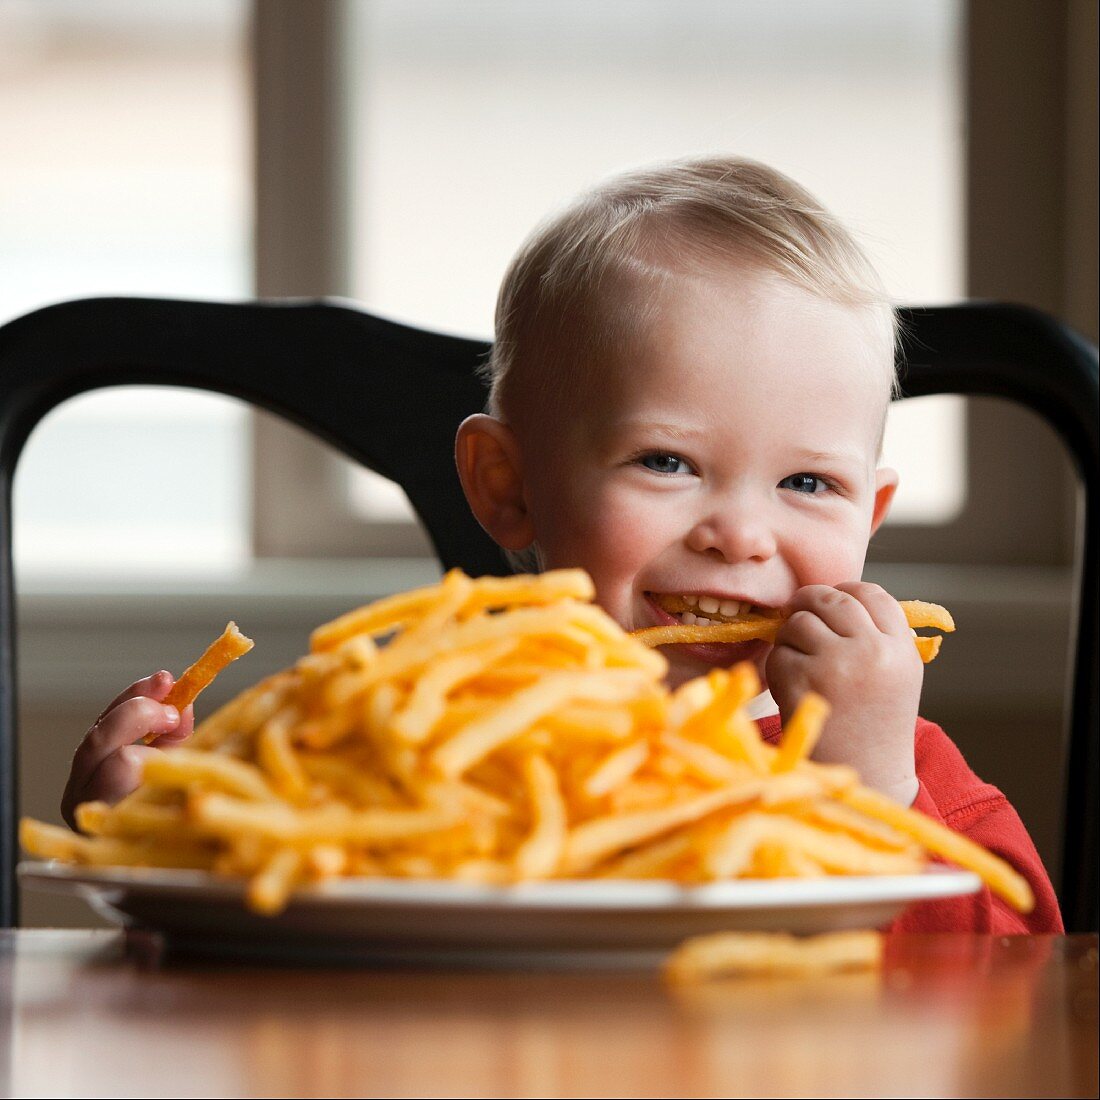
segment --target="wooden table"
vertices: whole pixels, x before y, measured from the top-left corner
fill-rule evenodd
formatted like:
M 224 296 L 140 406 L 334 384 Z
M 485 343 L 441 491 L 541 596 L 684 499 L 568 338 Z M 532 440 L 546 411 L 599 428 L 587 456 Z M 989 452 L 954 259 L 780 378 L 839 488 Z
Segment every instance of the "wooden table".
M 114 932 L 26 930 L 0 933 L 0 1083 L 5 1095 L 134 1096 L 737 1096 L 1008 1095 L 1095 1096 L 1097 1092 L 1097 937 L 896 936 L 891 940 L 883 973 L 841 975 L 815 980 L 732 981 L 672 992 L 651 972 L 523 973 L 413 970 L 293 969 L 179 963 L 160 965 L 134 949 L 147 942 Z

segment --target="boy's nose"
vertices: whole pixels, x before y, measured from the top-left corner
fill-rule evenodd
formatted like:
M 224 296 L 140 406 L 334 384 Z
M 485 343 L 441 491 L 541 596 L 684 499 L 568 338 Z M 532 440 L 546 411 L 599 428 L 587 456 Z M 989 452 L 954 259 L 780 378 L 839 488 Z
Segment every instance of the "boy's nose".
M 689 532 L 686 540 L 689 548 L 697 552 L 720 557 L 728 563 L 753 560 L 764 561 L 773 556 L 777 549 L 776 539 L 768 524 L 758 515 L 745 515 L 735 516 L 722 514 L 709 516 L 695 524 Z

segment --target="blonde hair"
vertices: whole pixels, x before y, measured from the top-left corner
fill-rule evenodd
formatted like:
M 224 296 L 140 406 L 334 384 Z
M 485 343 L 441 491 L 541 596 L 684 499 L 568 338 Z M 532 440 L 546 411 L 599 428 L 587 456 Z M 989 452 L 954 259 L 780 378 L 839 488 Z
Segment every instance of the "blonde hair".
M 539 226 L 523 245 L 505 274 L 497 301 L 494 348 L 483 370 L 490 385 L 488 412 L 510 421 L 518 417 L 520 386 L 533 409 L 544 410 L 576 393 L 579 374 L 608 352 L 642 331 L 655 310 L 660 285 L 671 278 L 732 263 L 753 263 L 827 299 L 869 308 L 875 337 L 888 361 L 890 393 L 895 391 L 894 356 L 898 333 L 895 312 L 876 272 L 848 230 L 805 189 L 777 170 L 745 158 L 713 156 L 675 161 L 629 172 L 603 183 Z

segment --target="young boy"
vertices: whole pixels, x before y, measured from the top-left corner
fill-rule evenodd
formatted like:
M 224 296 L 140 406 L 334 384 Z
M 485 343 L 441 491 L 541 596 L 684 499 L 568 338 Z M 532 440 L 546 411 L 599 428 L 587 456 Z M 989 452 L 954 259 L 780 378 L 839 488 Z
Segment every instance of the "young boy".
M 881 284 L 853 240 L 804 190 L 779 173 L 747 160 L 715 158 L 663 165 L 622 177 L 592 191 L 534 233 L 508 271 L 499 297 L 489 412 L 468 418 L 459 429 L 455 457 L 470 507 L 489 534 L 525 568 L 584 567 L 594 579 L 598 601 L 625 629 L 732 617 L 749 608 L 789 615 L 774 642 L 667 646 L 673 686 L 714 667 L 752 659 L 769 690 L 753 703 L 763 737 L 773 740 L 805 690 L 825 695 L 833 709 L 814 757 L 857 767 L 865 783 L 954 827 L 1002 855 L 1028 877 L 1039 901 L 1030 917 L 1021 917 L 990 894 L 912 907 L 894 929 L 1036 932 L 1062 929 L 1056 902 L 1034 847 L 1005 796 L 973 775 L 941 729 L 917 717 L 923 669 L 901 609 L 886 591 L 860 580 L 869 538 L 884 520 L 897 487 L 897 474 L 877 465 L 894 377 L 895 317 Z M 151 729 L 167 747 L 190 734 L 191 717 L 160 705 L 173 680 L 165 672 L 129 687 L 108 709 L 78 749 L 63 805 L 66 817 L 83 798 L 118 799 L 136 784 L 143 748 L 133 743 Z

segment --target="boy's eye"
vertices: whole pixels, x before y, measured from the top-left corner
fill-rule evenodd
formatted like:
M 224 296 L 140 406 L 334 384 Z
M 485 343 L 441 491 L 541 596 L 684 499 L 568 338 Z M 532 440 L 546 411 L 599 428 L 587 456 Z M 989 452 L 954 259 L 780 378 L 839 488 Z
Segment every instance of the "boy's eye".
M 780 488 L 803 493 L 819 493 L 827 491 L 830 487 L 828 483 L 820 477 L 805 472 L 785 477 L 779 484 Z
M 677 455 L 666 453 L 654 452 L 641 455 L 638 460 L 644 467 L 658 473 L 668 474 L 692 473 L 692 467 L 684 460 Z

